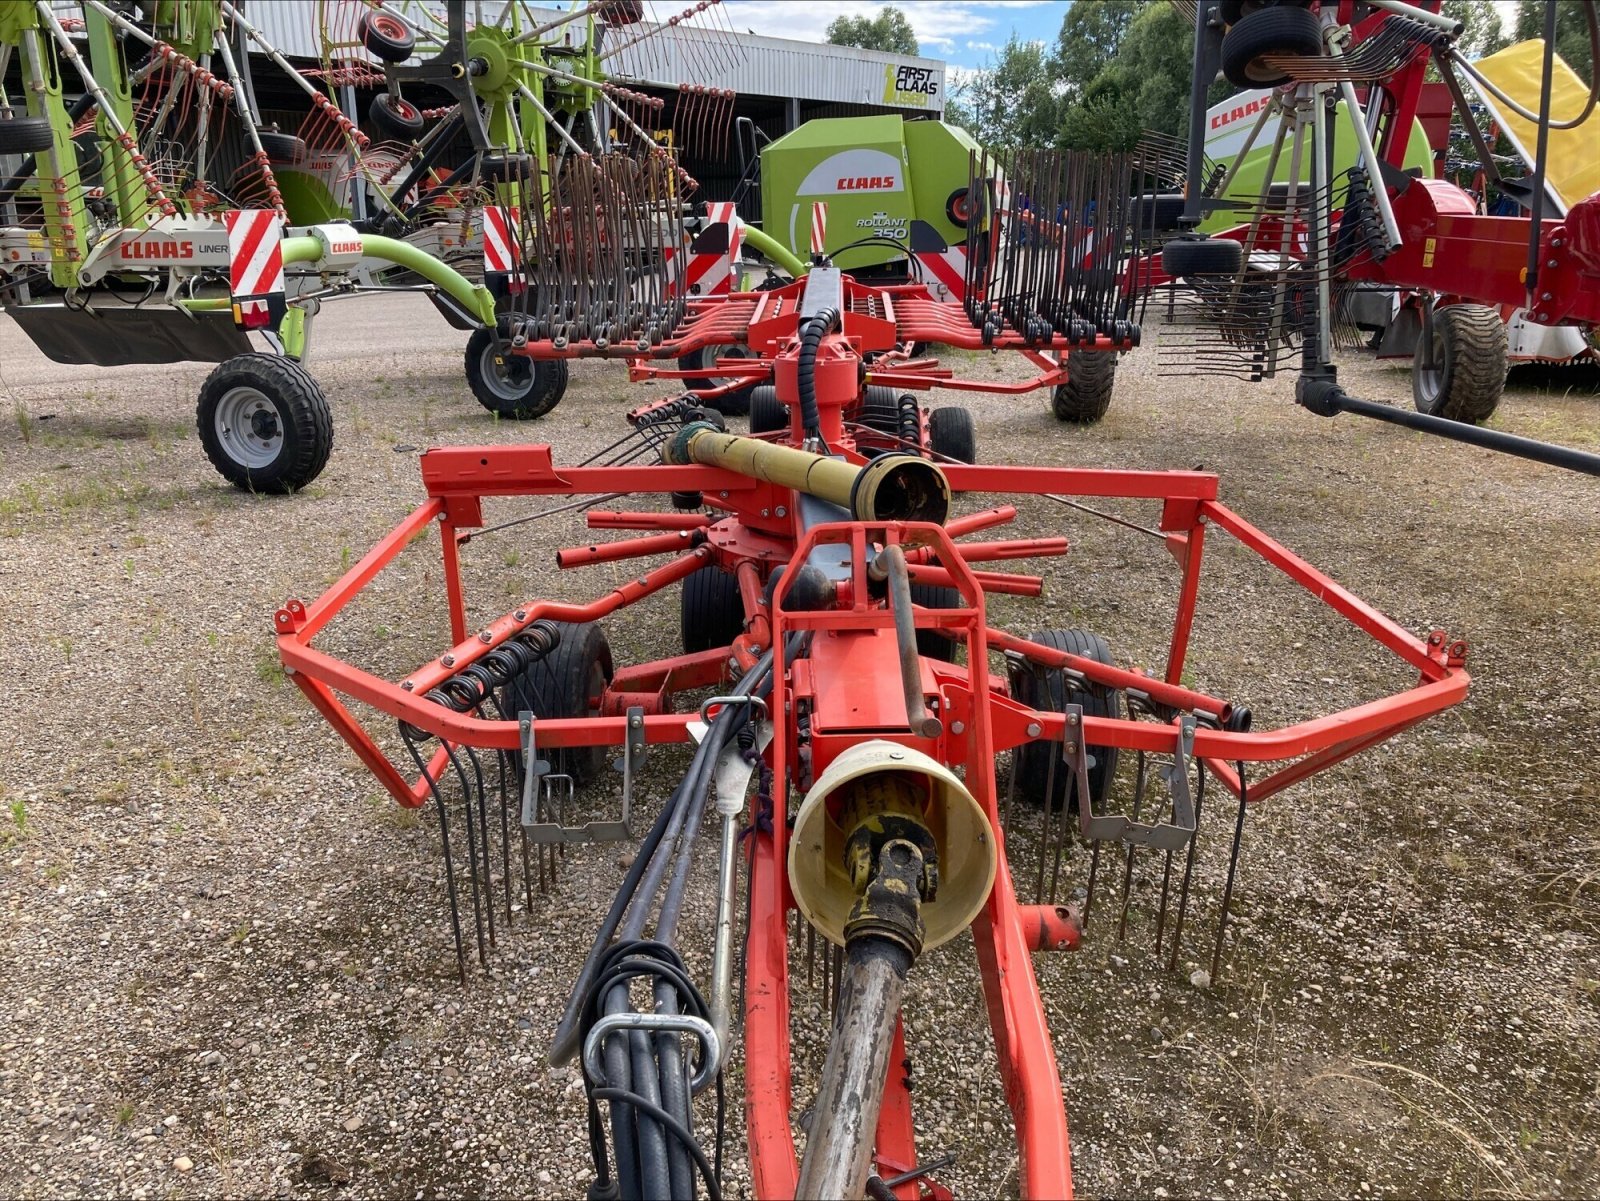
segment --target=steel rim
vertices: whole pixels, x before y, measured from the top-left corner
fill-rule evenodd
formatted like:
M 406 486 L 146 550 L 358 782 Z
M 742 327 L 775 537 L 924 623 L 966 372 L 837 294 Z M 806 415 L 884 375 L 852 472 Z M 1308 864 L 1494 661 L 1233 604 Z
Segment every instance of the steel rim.
M 254 387 L 240 386 L 227 391 L 218 402 L 214 415 L 214 428 L 221 445 L 233 460 L 250 469 L 261 469 L 271 466 L 282 452 L 285 440 L 283 425 L 276 407 L 269 397 Z
M 1429 342 L 1429 354 L 1425 363 L 1414 368 L 1417 378 L 1419 394 L 1430 408 L 1437 400 L 1442 389 L 1444 347 L 1442 338 L 1436 333 Z
M 487 387 L 496 398 L 508 402 L 519 402 L 525 400 L 532 391 L 535 381 L 532 361 L 523 356 L 500 355 L 492 341 L 484 347 L 481 357 L 482 376 Z

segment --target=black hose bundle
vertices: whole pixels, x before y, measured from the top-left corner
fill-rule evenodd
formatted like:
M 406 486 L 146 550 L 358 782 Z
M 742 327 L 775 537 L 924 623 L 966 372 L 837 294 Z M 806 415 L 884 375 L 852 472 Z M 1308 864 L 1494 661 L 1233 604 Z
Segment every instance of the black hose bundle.
M 820 419 L 815 386 L 815 361 L 822 339 L 840 323 L 841 317 L 837 310 L 829 308 L 814 314 L 802 327 L 800 352 L 798 362 L 798 388 L 803 430 L 808 438 L 820 438 Z
M 709 796 L 716 761 L 733 739 L 754 756 L 753 741 L 739 736 L 749 727 L 751 704 L 730 701 L 715 715 L 682 780 L 644 838 L 585 959 L 552 1042 L 549 1061 L 557 1065 L 573 1058 L 600 1019 L 634 1011 L 628 984 L 638 977 L 652 979 L 654 1013 L 704 1018 L 708 1008 L 672 946 L 686 891 L 696 841 Z M 695 1197 L 697 1174 L 711 1199 L 720 1196 L 722 1101 L 720 1069 L 717 1075 L 718 1142 L 715 1165 L 709 1161 L 693 1138 L 689 1065 L 684 1060 L 679 1031 L 613 1030 L 601 1047 L 602 1081 L 584 1076 L 590 1103 L 590 1136 L 597 1179 L 590 1192 L 593 1201 L 616 1197 Z M 761 697 L 770 692 L 773 656 L 769 650 L 733 688 L 733 697 Z M 652 939 L 643 936 L 653 903 L 665 884 Z M 609 1105 L 610 1155 L 599 1104 Z M 797 635 L 788 652 L 796 654 L 804 644 Z

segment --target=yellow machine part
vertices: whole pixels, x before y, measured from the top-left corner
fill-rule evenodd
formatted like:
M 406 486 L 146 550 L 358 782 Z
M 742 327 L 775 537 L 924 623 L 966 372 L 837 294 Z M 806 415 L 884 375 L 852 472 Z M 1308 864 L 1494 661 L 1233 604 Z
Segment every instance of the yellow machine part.
M 1551 129 L 1548 136 L 1546 178 L 1567 208 L 1600 190 L 1600 111 L 1599 107 L 1583 124 L 1568 130 Z M 1474 67 L 1527 111 L 1539 112 L 1544 48 L 1543 39 L 1532 39 L 1509 47 L 1473 63 Z M 1552 122 L 1570 121 L 1583 110 L 1590 87 L 1557 55 L 1554 59 L 1550 114 Z M 1491 96 L 1483 97 L 1506 133 L 1522 148 L 1531 162 L 1537 150 L 1537 125 L 1507 111 Z

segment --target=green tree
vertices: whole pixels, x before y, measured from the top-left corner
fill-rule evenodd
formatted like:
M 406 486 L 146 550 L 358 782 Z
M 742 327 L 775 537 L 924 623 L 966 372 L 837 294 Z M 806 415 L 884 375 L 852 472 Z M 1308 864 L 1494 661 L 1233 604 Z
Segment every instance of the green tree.
M 1587 6 L 1580 3 L 1556 2 L 1557 21 L 1556 38 L 1556 51 L 1584 82 L 1592 82 L 1595 70 L 1586 14 Z M 1515 28 L 1515 40 L 1519 42 L 1543 37 L 1546 5 L 1542 0 L 1519 0 Z
M 1138 0 L 1097 0 L 1092 3 L 1076 3 L 1069 6 L 1063 19 L 1051 66 L 1068 99 L 1077 99 L 1085 88 L 1117 55 L 1127 32 L 1142 5 Z
M 1441 14 L 1462 22 L 1463 32 L 1455 45 L 1470 62 L 1485 57 L 1505 47 L 1508 43 L 1501 26 L 1499 15 L 1492 0 L 1444 0 Z M 1426 73 L 1426 80 L 1437 83 L 1440 79 L 1436 66 L 1430 61 Z
M 826 41 L 831 44 L 861 48 L 916 57 L 920 52 L 919 44 L 906 14 L 901 9 L 892 6 L 882 9 L 876 18 L 839 16 L 827 26 Z
M 1047 146 L 1054 142 L 1060 111 L 1048 58 L 1041 43 L 1020 41 L 1013 33 L 990 65 L 978 73 L 967 88 L 968 108 L 977 127 L 974 136 L 986 146 Z

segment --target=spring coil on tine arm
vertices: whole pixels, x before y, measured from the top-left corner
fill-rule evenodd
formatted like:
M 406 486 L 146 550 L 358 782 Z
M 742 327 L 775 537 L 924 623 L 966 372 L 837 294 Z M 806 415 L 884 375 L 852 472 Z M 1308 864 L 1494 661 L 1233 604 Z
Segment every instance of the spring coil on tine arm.
M 560 642 L 560 631 L 554 624 L 541 618 L 520 634 L 487 653 L 480 659 L 424 694 L 425 699 L 458 713 L 471 713 L 488 700 L 494 691 L 555 650 Z M 427 738 L 429 733 L 403 721 L 401 727 L 413 737 Z

